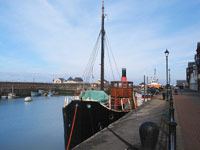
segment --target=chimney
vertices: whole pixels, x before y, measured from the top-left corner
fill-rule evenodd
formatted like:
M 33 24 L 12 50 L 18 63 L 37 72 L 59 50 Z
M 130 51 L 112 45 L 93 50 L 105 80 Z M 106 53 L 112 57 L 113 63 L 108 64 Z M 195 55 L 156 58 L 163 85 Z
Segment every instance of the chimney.
M 122 74 L 121 81 L 127 81 L 126 72 L 126 68 L 122 68 Z

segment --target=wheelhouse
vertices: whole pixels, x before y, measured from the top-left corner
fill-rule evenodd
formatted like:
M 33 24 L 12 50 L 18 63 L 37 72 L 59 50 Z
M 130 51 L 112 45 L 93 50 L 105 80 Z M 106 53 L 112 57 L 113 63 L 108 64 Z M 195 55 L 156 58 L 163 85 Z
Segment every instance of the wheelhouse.
M 122 110 L 126 108 L 124 105 L 124 104 L 129 103 L 127 104 L 131 106 L 128 106 L 128 109 L 132 109 L 133 103 L 132 104 L 133 98 L 133 82 L 129 81 L 112 81 L 111 84 L 111 108 Z

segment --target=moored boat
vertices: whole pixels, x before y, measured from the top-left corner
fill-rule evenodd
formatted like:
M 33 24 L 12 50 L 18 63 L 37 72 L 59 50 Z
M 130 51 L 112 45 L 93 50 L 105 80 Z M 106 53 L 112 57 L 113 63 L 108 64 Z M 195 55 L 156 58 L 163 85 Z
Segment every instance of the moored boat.
M 52 92 L 48 92 L 47 96 L 53 96 L 53 93 Z
M 65 145 L 66 149 L 72 148 L 78 144 L 85 140 L 91 136 L 109 125 L 109 124 L 114 122 L 123 116 L 136 107 L 134 102 L 132 92 L 133 94 L 133 82 L 127 81 L 112 81 L 111 84 L 111 93 L 110 97 L 103 91 L 89 90 L 85 92 L 80 94 L 79 99 L 75 99 L 70 101 L 66 99 L 67 103 L 63 108 L 64 127 Z
M 30 97 L 25 97 L 24 102 L 31 102 L 32 100 L 32 98 Z
M 2 99 L 7 99 L 9 97 L 7 96 L 1 96 Z
M 104 91 L 104 38 L 105 34 L 104 27 L 104 16 L 105 18 L 104 9 L 104 1 L 102 7 L 102 27 L 100 32 L 101 38 L 101 76 L 100 83 L 101 81 L 100 91 L 93 90 L 89 90 L 81 93 L 79 96 L 80 97 L 70 100 L 67 96 L 65 100 L 67 102 L 64 104 L 63 111 L 64 128 L 65 146 L 67 150 L 72 148 L 78 144 L 82 142 L 88 138 L 117 120 L 126 114 L 132 109 L 136 108 L 136 104 L 133 98 L 133 82 L 127 81 L 126 74 L 126 70 L 127 69 L 123 68 L 121 81 L 112 81 L 111 86 L 110 97 Z
M 8 93 L 8 99 L 12 99 L 16 97 L 16 94 L 14 92 L 14 86 L 12 84 L 12 89 L 11 93 Z
M 12 99 L 16 97 L 16 94 L 14 93 L 9 93 L 8 95 L 8 99 Z
M 154 77 L 151 81 L 149 85 L 148 83 L 148 88 L 152 88 L 161 89 L 163 88 L 162 84 L 159 83 L 158 80 L 156 76 L 156 69 L 154 69 Z
M 31 95 L 32 97 L 37 96 L 41 95 L 40 94 L 40 93 L 32 91 L 31 90 Z

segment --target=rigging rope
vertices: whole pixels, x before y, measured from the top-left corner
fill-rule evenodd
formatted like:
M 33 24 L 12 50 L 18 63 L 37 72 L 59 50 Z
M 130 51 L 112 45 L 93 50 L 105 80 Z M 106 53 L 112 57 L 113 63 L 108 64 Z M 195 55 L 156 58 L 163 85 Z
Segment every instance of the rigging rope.
M 112 51 L 109 41 L 107 35 L 105 35 L 107 40 L 108 45 L 111 52 L 111 54 L 113 58 L 115 65 L 115 67 L 117 71 L 119 78 L 120 80 L 120 75 L 119 70 L 117 64 L 115 60 L 115 58 Z
M 96 52 L 94 56 L 93 60 L 91 64 L 91 68 L 90 68 L 88 77 L 87 81 L 89 82 L 90 78 L 92 77 L 94 66 L 96 59 L 100 46 L 100 44 L 97 44 L 98 47 L 96 48 Z
M 107 52 L 108 56 L 111 69 L 114 81 L 115 81 L 115 78 L 113 70 L 112 65 L 110 58 L 109 51 L 107 44 L 107 40 L 105 38 L 105 43 L 107 50 Z
M 90 57 L 88 61 L 88 63 L 85 69 L 82 77 L 85 82 L 89 82 L 91 76 L 93 71 L 94 63 L 95 62 L 99 47 L 99 41 L 101 33 L 102 32 L 100 32 L 96 42 L 95 45 L 95 46 Z
M 100 48 L 100 44 L 99 40 L 100 42 L 101 30 L 99 34 L 93 50 L 91 55 L 89 59 L 83 74 L 82 77 L 82 78 L 85 82 L 89 82 L 91 78 L 92 76 L 93 78 L 93 74 L 94 66 L 98 52 Z M 111 61 L 111 59 L 109 59 L 112 57 L 114 61 L 114 64 L 115 68 L 117 71 L 119 78 L 120 81 L 120 75 L 117 64 L 116 63 L 115 58 L 112 51 L 111 47 L 109 43 L 107 35 L 105 33 L 105 44 L 107 51 L 110 65 L 112 73 L 112 75 L 115 82 L 115 78 L 113 69 Z M 111 55 L 111 56 L 110 58 L 110 53 Z

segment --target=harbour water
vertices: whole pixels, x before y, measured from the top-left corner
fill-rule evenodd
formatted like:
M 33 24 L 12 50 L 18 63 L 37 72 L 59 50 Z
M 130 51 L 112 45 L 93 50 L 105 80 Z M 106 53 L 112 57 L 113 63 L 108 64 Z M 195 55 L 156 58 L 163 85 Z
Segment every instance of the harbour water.
M 64 96 L 60 96 L 44 97 L 33 97 L 33 101 L 28 103 L 24 103 L 24 98 L 19 98 L 12 100 L 0 100 L 0 150 L 64 150 L 64 136 L 63 121 L 62 108 L 64 104 Z

